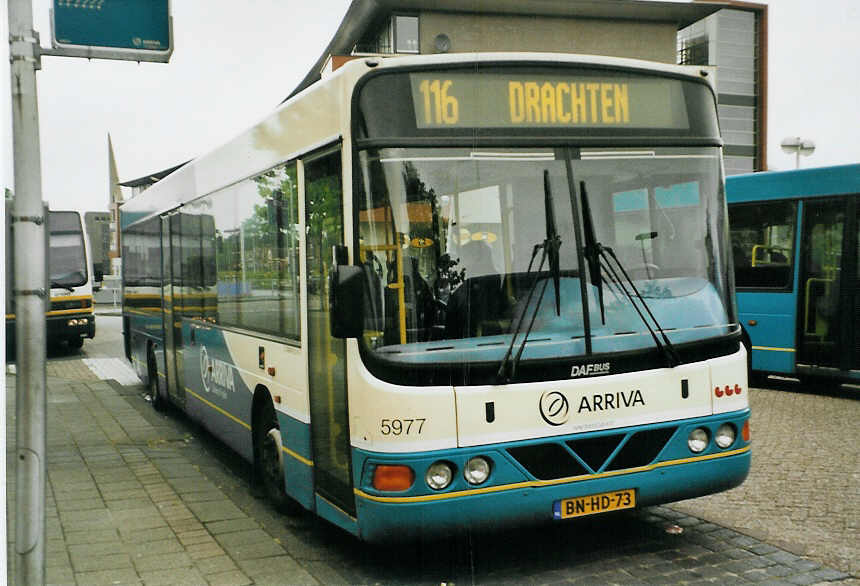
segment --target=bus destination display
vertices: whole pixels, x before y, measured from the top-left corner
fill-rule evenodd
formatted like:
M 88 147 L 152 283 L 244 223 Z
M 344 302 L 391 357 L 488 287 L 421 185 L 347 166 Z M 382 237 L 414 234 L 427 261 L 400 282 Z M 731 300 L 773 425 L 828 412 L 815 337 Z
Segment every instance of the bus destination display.
M 469 73 L 454 72 L 410 73 L 410 79 L 417 128 L 450 128 L 575 127 L 588 128 L 605 127 L 646 129 L 653 128 L 689 129 L 686 105 L 681 81 L 667 78 L 641 78 L 633 76 L 594 75 Z

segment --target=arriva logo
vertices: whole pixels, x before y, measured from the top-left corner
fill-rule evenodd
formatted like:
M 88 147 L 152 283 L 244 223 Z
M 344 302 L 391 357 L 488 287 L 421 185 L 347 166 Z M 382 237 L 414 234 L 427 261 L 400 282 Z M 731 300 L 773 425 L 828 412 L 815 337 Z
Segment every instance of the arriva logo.
M 611 363 L 608 362 L 604 363 L 593 363 L 585 365 L 576 365 L 572 366 L 570 376 L 571 378 L 593 376 L 603 374 L 608 374 L 610 371 Z
M 569 417 L 569 403 L 565 395 L 558 391 L 547 391 L 542 394 L 540 399 L 539 406 L 540 413 L 543 419 L 549 424 L 555 426 L 560 426 L 567 422 Z
M 221 360 L 209 357 L 206 347 L 202 345 L 200 356 L 200 368 L 202 383 L 205 391 L 221 395 L 226 397 L 226 391 L 235 391 L 235 384 L 234 380 L 233 367 L 229 364 Z

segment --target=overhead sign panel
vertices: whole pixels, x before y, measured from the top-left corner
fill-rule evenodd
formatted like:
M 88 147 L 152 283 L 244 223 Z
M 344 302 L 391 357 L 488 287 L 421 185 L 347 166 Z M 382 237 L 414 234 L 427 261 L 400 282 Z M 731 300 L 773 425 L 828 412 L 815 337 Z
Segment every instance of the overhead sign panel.
M 417 128 L 471 127 L 476 128 L 536 127 L 564 127 L 667 128 L 688 129 L 687 109 L 681 81 L 674 79 L 623 75 L 606 72 L 599 74 L 458 72 L 410 73 Z
M 169 9 L 169 0 L 53 0 L 52 20 L 53 30 L 52 44 L 57 50 L 49 54 L 129 60 L 167 62 L 172 51 L 172 39 Z

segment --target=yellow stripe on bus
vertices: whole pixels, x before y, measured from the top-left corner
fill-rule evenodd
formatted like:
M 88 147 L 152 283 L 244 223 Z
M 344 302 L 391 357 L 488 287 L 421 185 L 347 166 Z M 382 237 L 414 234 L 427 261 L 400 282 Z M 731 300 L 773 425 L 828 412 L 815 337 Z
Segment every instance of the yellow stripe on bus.
M 194 392 L 186 386 L 185 391 L 213 409 L 239 424 L 249 430 L 251 430 L 251 426 L 240 419 Z
M 160 315 L 162 309 L 158 308 L 152 308 L 148 310 L 140 309 L 135 310 L 131 309 L 125 309 L 125 313 L 133 315 L 139 315 L 147 317 L 151 317 L 154 315 Z
M 475 495 L 486 494 L 524 488 L 537 488 L 609 477 L 639 472 L 650 471 L 658 468 L 701 461 L 711 460 L 740 454 L 750 451 L 751 445 L 739 449 L 721 453 L 687 458 L 661 462 L 645 466 L 609 472 L 550 480 L 527 481 L 504 485 L 455 492 L 444 494 L 436 494 L 408 497 L 387 497 L 368 494 L 357 488 L 353 492 L 358 496 L 368 500 L 385 503 L 412 503 L 436 501 Z
M 62 310 L 51 310 L 46 312 L 46 317 L 58 316 L 76 314 L 82 314 L 91 315 L 93 312 L 93 308 L 90 307 L 86 308 L 77 308 Z
M 772 347 L 756 346 L 752 346 L 752 349 L 757 350 L 773 351 L 782 352 L 796 352 L 795 348 L 784 348 Z
M 45 314 L 46 317 L 53 317 L 65 315 L 77 314 L 92 315 L 94 310 L 91 308 L 72 308 L 74 309 L 60 310 L 55 310 L 47 311 Z M 6 314 L 6 319 L 16 319 L 16 314 Z
M 204 398 L 190 389 L 186 387 L 186 392 L 190 394 L 205 404 L 249 430 L 251 430 L 251 426 L 230 413 Z M 282 451 L 291 457 L 308 466 L 313 468 L 314 462 L 287 448 L 282 446 Z
M 282 446 L 282 451 L 300 462 L 310 467 L 314 467 L 314 462 L 305 458 L 297 453 L 287 448 Z

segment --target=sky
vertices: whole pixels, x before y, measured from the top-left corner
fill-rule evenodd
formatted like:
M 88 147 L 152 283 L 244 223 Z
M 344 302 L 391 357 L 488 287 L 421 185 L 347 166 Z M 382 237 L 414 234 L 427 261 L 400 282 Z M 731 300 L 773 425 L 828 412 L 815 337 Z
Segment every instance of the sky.
M 175 49 L 169 65 L 44 56 L 38 78 L 43 197 L 53 209 L 106 210 L 109 193 L 107 135 L 111 134 L 120 180 L 125 181 L 181 163 L 217 147 L 273 110 L 307 73 L 333 35 L 349 4 L 349 0 L 257 0 L 239 3 L 232 0 L 172 0 Z M 784 154 L 778 145 L 784 137 L 797 136 L 815 141 L 816 152 L 800 161 L 803 167 L 860 162 L 860 127 L 856 101 L 860 91 L 860 46 L 853 37 L 860 26 L 860 4 L 854 0 L 769 0 L 769 41 L 768 166 L 772 169 L 793 169 L 795 156 Z M 8 48 L 4 42 L 0 48 L 0 151 L 0 187 L 13 187 Z M 34 25 L 46 47 L 50 44 L 49 0 L 33 0 Z M 7 0 L 0 0 L 0 39 L 7 38 Z

